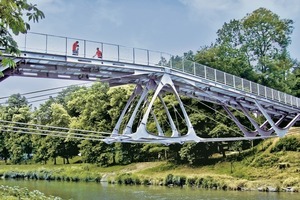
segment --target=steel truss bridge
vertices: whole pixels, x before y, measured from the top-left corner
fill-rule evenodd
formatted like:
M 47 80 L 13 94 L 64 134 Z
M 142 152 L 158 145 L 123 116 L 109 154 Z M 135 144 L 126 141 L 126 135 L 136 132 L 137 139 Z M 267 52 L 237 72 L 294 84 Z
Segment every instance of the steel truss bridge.
M 129 84 L 134 84 L 135 88 L 120 116 L 118 121 L 110 136 L 102 140 L 107 143 L 118 142 L 143 143 L 160 143 L 165 144 L 191 142 L 227 141 L 242 140 L 248 140 L 278 136 L 283 137 L 287 132 L 300 118 L 300 99 L 267 87 L 218 70 L 183 59 L 179 59 L 167 53 L 106 43 L 37 33 L 30 33 L 16 38 L 21 50 L 21 55 L 15 56 L 4 54 L 4 56 L 13 58 L 17 65 L 15 70 L 3 65 L 0 69 L 4 75 L 0 80 L 0 82 L 11 76 L 36 77 L 41 78 L 100 81 L 109 83 L 110 87 Z M 197 136 L 184 106 L 180 98 L 181 95 L 216 104 L 221 105 L 243 134 L 243 137 L 219 138 L 201 138 Z M 174 94 L 179 103 L 187 128 L 187 133 L 180 133 L 162 97 L 166 91 Z M 172 134 L 167 137 L 152 110 L 155 99 L 159 99 L 165 111 Z M 240 111 L 246 116 L 256 130 L 248 131 L 232 113 L 232 108 Z M 133 124 L 138 112 L 143 104 L 147 106 L 136 131 L 132 130 Z M 157 133 L 148 132 L 146 125 L 151 114 L 157 127 Z M 129 108 L 133 109 L 125 128 L 121 131 L 121 125 L 125 115 L 129 112 Z M 79 41 L 79 55 L 72 55 L 71 47 L 75 41 Z M 258 124 L 251 113 L 256 113 L 265 117 L 265 123 Z M 98 46 L 103 53 L 103 59 L 92 58 Z M 150 91 L 154 95 L 149 95 Z

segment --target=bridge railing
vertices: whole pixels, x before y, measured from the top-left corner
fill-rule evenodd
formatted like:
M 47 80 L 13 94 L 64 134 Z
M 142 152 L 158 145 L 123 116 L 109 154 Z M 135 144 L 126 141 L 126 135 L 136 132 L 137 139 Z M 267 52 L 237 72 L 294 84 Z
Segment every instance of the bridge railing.
M 103 60 L 107 60 L 145 65 L 168 67 L 174 69 L 199 77 L 226 85 L 242 91 L 246 92 L 268 99 L 296 107 L 300 108 L 300 99 L 291 95 L 287 94 L 253 82 L 221 71 L 216 69 L 187 60 L 181 57 L 176 56 L 163 52 L 149 50 L 145 49 L 128 47 L 120 45 L 74 38 L 58 36 L 47 34 L 35 33 L 31 32 L 24 35 L 21 35 L 15 38 L 21 50 L 53 54 L 69 56 L 72 56 L 72 46 L 75 41 L 79 41 L 79 50 L 78 57 L 89 58 L 93 58 L 97 47 L 103 52 Z

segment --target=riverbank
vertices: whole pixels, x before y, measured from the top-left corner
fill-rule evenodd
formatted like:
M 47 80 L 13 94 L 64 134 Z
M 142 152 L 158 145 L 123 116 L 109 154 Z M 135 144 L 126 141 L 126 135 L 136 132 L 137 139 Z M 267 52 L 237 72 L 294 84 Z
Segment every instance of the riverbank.
M 300 153 L 296 151 L 288 151 L 270 152 L 280 138 L 275 138 L 266 140 L 254 148 L 240 153 L 231 153 L 225 160 L 219 159 L 217 155 L 210 159 L 218 161 L 210 164 L 199 166 L 178 165 L 166 162 L 153 162 L 137 163 L 121 166 L 101 167 L 94 164 L 87 164 L 81 163 L 65 165 L 61 164 L 53 165 L 27 164 L 29 165 L 8 165 L 2 164 L 0 170 L 0 176 L 5 179 L 11 178 L 16 179 L 26 179 L 54 181 L 65 181 L 76 182 L 80 181 L 91 182 L 98 182 L 102 181 L 114 184 L 157 185 L 162 185 L 170 187 L 177 186 L 181 187 L 188 186 L 200 188 L 230 190 L 247 190 L 270 191 L 282 191 L 295 192 L 299 191 L 300 185 Z

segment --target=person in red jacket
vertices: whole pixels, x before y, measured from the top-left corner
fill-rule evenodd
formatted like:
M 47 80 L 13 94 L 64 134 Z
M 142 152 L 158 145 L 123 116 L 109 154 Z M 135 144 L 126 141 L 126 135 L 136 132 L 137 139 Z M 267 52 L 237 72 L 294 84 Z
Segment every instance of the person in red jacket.
M 72 55 L 78 55 L 79 49 L 79 42 L 77 41 L 73 44 L 72 49 Z
M 94 56 L 93 55 L 93 59 L 96 55 L 98 59 L 99 57 L 101 60 L 102 57 L 102 53 L 99 48 L 96 48 L 96 52 Z

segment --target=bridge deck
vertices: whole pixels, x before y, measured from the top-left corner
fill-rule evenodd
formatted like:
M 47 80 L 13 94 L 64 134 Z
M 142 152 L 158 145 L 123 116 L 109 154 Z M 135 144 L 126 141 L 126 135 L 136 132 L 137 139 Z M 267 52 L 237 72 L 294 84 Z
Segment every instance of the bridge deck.
M 236 103 L 237 98 L 246 109 L 254 112 L 257 108 L 254 101 L 258 100 L 271 116 L 279 117 L 286 114 L 289 118 L 293 118 L 296 114 L 300 112 L 300 100 L 292 96 L 240 78 L 205 66 L 190 62 L 188 64 L 192 67 L 188 70 L 171 67 L 147 64 L 139 64 L 122 62 L 111 60 L 103 60 L 73 56 L 44 53 L 28 51 L 23 51 L 19 57 L 15 58 L 17 62 L 17 68 L 12 70 L 8 68 L 1 68 L 5 76 L 0 79 L 0 81 L 10 76 L 40 77 L 45 78 L 64 79 L 92 81 L 101 80 L 99 81 L 107 82 L 112 86 L 131 84 L 140 84 L 145 85 L 151 79 L 156 79 L 160 77 L 165 73 L 170 74 L 177 90 L 179 94 L 218 104 L 223 103 L 239 109 Z

